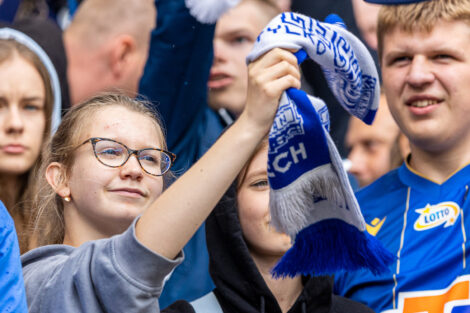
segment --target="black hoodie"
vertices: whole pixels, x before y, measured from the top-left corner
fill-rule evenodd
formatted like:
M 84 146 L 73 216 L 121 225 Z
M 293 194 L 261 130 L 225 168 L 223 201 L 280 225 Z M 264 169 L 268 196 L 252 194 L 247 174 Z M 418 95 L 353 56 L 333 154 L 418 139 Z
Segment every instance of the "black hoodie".
M 281 313 L 281 310 L 274 296 L 269 289 L 253 260 L 243 237 L 238 215 L 236 200 L 236 187 L 232 185 L 207 220 L 206 225 L 207 244 L 210 258 L 210 274 L 216 286 L 214 293 L 224 313 Z M 348 299 L 333 295 L 333 279 L 327 275 L 319 277 L 303 277 L 304 289 L 288 312 L 293 313 L 366 313 L 373 312 L 370 308 Z M 189 305 L 179 300 L 163 312 L 193 312 Z

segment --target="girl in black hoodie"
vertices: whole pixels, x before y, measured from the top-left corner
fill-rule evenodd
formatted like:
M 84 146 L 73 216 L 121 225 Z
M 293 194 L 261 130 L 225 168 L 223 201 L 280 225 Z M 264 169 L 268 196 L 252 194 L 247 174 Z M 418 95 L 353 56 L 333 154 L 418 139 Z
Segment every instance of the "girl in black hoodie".
M 268 207 L 269 197 L 269 189 L 267 177 L 267 140 L 262 143 L 219 203 L 206 222 L 207 243 L 210 257 L 210 273 L 216 287 L 211 295 L 190 304 L 179 300 L 163 312 L 246 313 L 285 313 L 325 313 L 329 312 L 360 313 L 373 312 L 370 308 L 348 299 L 333 295 L 333 282 L 330 276 L 274 279 L 269 272 L 291 245 L 290 237 L 277 232 L 270 223 L 270 216 Z

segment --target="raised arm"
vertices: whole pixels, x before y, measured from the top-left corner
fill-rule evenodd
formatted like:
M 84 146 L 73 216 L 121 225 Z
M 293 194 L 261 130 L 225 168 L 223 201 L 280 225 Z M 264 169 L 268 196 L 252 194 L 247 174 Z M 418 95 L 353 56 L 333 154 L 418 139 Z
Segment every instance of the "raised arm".
M 275 115 L 279 99 L 283 91 L 290 87 L 300 88 L 300 77 L 296 58 L 289 52 L 278 48 L 269 52 L 256 61 L 249 65 L 249 83 L 247 101 L 245 109 L 237 121 L 226 131 L 206 154 L 190 169 L 159 197 L 155 203 L 143 214 L 136 226 L 136 235 L 140 242 L 150 249 L 168 258 L 174 258 L 209 214 L 239 172 L 262 138 L 268 133 Z
M 157 7 L 157 27 L 152 31 L 149 55 L 139 87 L 139 92 L 154 104 L 164 122 L 167 133 L 167 144 L 170 150 L 179 156 L 174 167 L 178 173 L 195 162 L 198 152 L 188 150 L 199 146 L 201 124 L 204 119 L 204 110 L 207 110 L 207 83 L 212 62 L 212 44 L 215 26 L 214 24 L 201 24 L 192 17 L 185 5 L 184 0 L 159 0 L 154 2 Z

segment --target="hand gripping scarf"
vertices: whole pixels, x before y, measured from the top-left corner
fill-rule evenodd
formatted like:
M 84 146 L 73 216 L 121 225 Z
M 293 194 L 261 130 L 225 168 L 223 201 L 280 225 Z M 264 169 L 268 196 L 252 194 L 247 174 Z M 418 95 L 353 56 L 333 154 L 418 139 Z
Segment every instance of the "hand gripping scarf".
M 270 186 L 270 201 L 271 221 L 276 229 L 291 236 L 294 243 L 271 272 L 277 277 L 331 273 L 366 268 L 376 273 L 388 270 L 388 266 L 394 259 L 393 255 L 382 247 L 376 238 L 367 233 L 364 220 L 345 171 L 338 151 L 328 132 L 329 118 L 327 107 L 322 100 L 297 89 L 290 88 L 283 93 L 275 119 L 269 134 L 268 165 L 268 178 Z M 369 124 L 373 121 L 379 100 L 379 78 L 372 58 L 363 44 L 340 24 L 323 23 L 297 13 L 282 13 L 273 19 L 259 35 L 253 49 L 246 59 L 249 63 L 275 47 L 298 50 L 296 55 L 300 64 L 307 56 L 320 65 L 331 89 L 343 107 L 351 114 Z M 341 21 L 338 16 L 329 18 L 332 22 Z

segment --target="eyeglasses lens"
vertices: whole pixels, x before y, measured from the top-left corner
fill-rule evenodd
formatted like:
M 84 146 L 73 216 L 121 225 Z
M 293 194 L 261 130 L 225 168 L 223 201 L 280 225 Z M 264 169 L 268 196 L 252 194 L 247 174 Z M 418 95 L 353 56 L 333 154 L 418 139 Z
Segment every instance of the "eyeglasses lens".
M 113 141 L 101 140 L 96 142 L 94 147 L 96 155 L 103 164 L 113 167 L 118 167 L 123 165 L 128 158 L 128 149 L 123 145 Z M 159 150 L 149 148 L 147 149 L 139 150 L 137 157 L 142 168 L 151 175 L 162 175 L 170 169 L 171 159 L 169 155 Z

